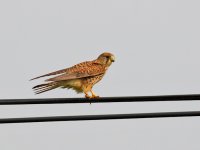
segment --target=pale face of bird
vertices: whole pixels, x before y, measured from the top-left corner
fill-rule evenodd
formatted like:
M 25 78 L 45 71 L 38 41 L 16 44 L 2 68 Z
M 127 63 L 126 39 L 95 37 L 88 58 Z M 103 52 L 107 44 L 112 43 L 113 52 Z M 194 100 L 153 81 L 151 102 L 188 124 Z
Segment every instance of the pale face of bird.
M 100 62 L 108 67 L 114 62 L 115 62 L 115 56 L 113 54 L 105 52 L 106 53 L 101 54 L 98 58 L 98 59 Z

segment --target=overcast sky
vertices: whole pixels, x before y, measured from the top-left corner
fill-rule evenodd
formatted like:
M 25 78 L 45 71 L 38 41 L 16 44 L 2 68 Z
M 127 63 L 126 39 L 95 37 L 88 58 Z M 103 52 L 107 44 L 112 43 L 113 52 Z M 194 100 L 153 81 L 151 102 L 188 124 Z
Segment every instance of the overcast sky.
M 1 70 L 0 85 L 0 99 L 19 98 L 83 97 L 83 94 L 78 95 L 72 90 L 57 89 L 40 95 L 34 95 L 32 88 L 35 84 L 43 83 L 43 79 L 36 81 L 28 81 L 33 77 L 68 67 L 83 61 L 96 59 L 104 51 L 112 52 L 116 57 L 116 62 L 112 65 L 102 81 L 94 87 L 94 91 L 101 96 L 132 96 L 178 94 L 191 94 L 200 93 L 200 43 L 200 1 L 194 0 L 73 0 L 0 0 L 0 66 Z M 102 121 L 66 122 L 0 125 L 0 150 L 25 150 L 46 149 L 51 150 L 82 149 L 93 150 L 112 149 L 119 150 L 124 149 L 147 150 L 200 150 L 200 117 L 193 118 L 178 118 Z M 146 103 L 91 104 L 83 104 L 69 105 L 63 104 L 51 105 L 17 106 L 0 106 L 0 117 L 18 117 L 64 115 L 104 114 L 169 111 L 185 111 L 200 110 L 200 102 L 160 102 L 158 103 Z

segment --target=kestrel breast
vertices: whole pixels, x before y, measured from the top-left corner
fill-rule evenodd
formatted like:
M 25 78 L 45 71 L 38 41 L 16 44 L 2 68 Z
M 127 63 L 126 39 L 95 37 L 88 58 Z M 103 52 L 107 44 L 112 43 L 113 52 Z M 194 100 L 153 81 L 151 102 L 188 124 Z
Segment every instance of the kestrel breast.
M 104 74 L 99 74 L 101 75 L 97 75 L 92 77 L 88 77 L 84 79 L 84 83 L 85 85 L 93 87 L 96 83 L 97 83 L 103 78 Z

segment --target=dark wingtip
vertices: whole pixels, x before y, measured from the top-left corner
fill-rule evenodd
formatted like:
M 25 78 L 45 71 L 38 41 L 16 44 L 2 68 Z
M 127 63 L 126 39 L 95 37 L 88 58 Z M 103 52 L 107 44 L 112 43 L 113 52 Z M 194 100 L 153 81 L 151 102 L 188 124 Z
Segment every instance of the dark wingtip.
M 40 76 L 30 79 L 30 81 L 44 77 L 48 75 L 49 74 Z
M 30 81 L 40 78 L 41 77 L 36 77 L 29 80 Z

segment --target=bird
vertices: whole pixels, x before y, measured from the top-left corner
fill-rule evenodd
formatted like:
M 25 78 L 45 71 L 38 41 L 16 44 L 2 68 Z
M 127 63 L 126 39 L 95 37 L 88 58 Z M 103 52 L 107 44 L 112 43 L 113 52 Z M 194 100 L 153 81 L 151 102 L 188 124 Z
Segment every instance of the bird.
M 34 90 L 35 94 L 40 94 L 57 88 L 61 88 L 65 89 L 65 88 L 74 90 L 78 93 L 83 93 L 85 94 L 85 98 L 99 98 L 99 96 L 95 94 L 93 90 L 92 91 L 93 86 L 97 83 L 102 79 L 113 62 L 115 62 L 115 57 L 112 53 L 106 52 L 104 52 L 97 57 L 97 59 L 91 61 L 87 61 L 80 63 L 68 68 L 56 71 L 36 77 L 30 80 L 33 80 L 38 79 L 44 77 L 53 76 L 55 76 L 45 80 L 46 83 L 34 86 L 32 89 Z

